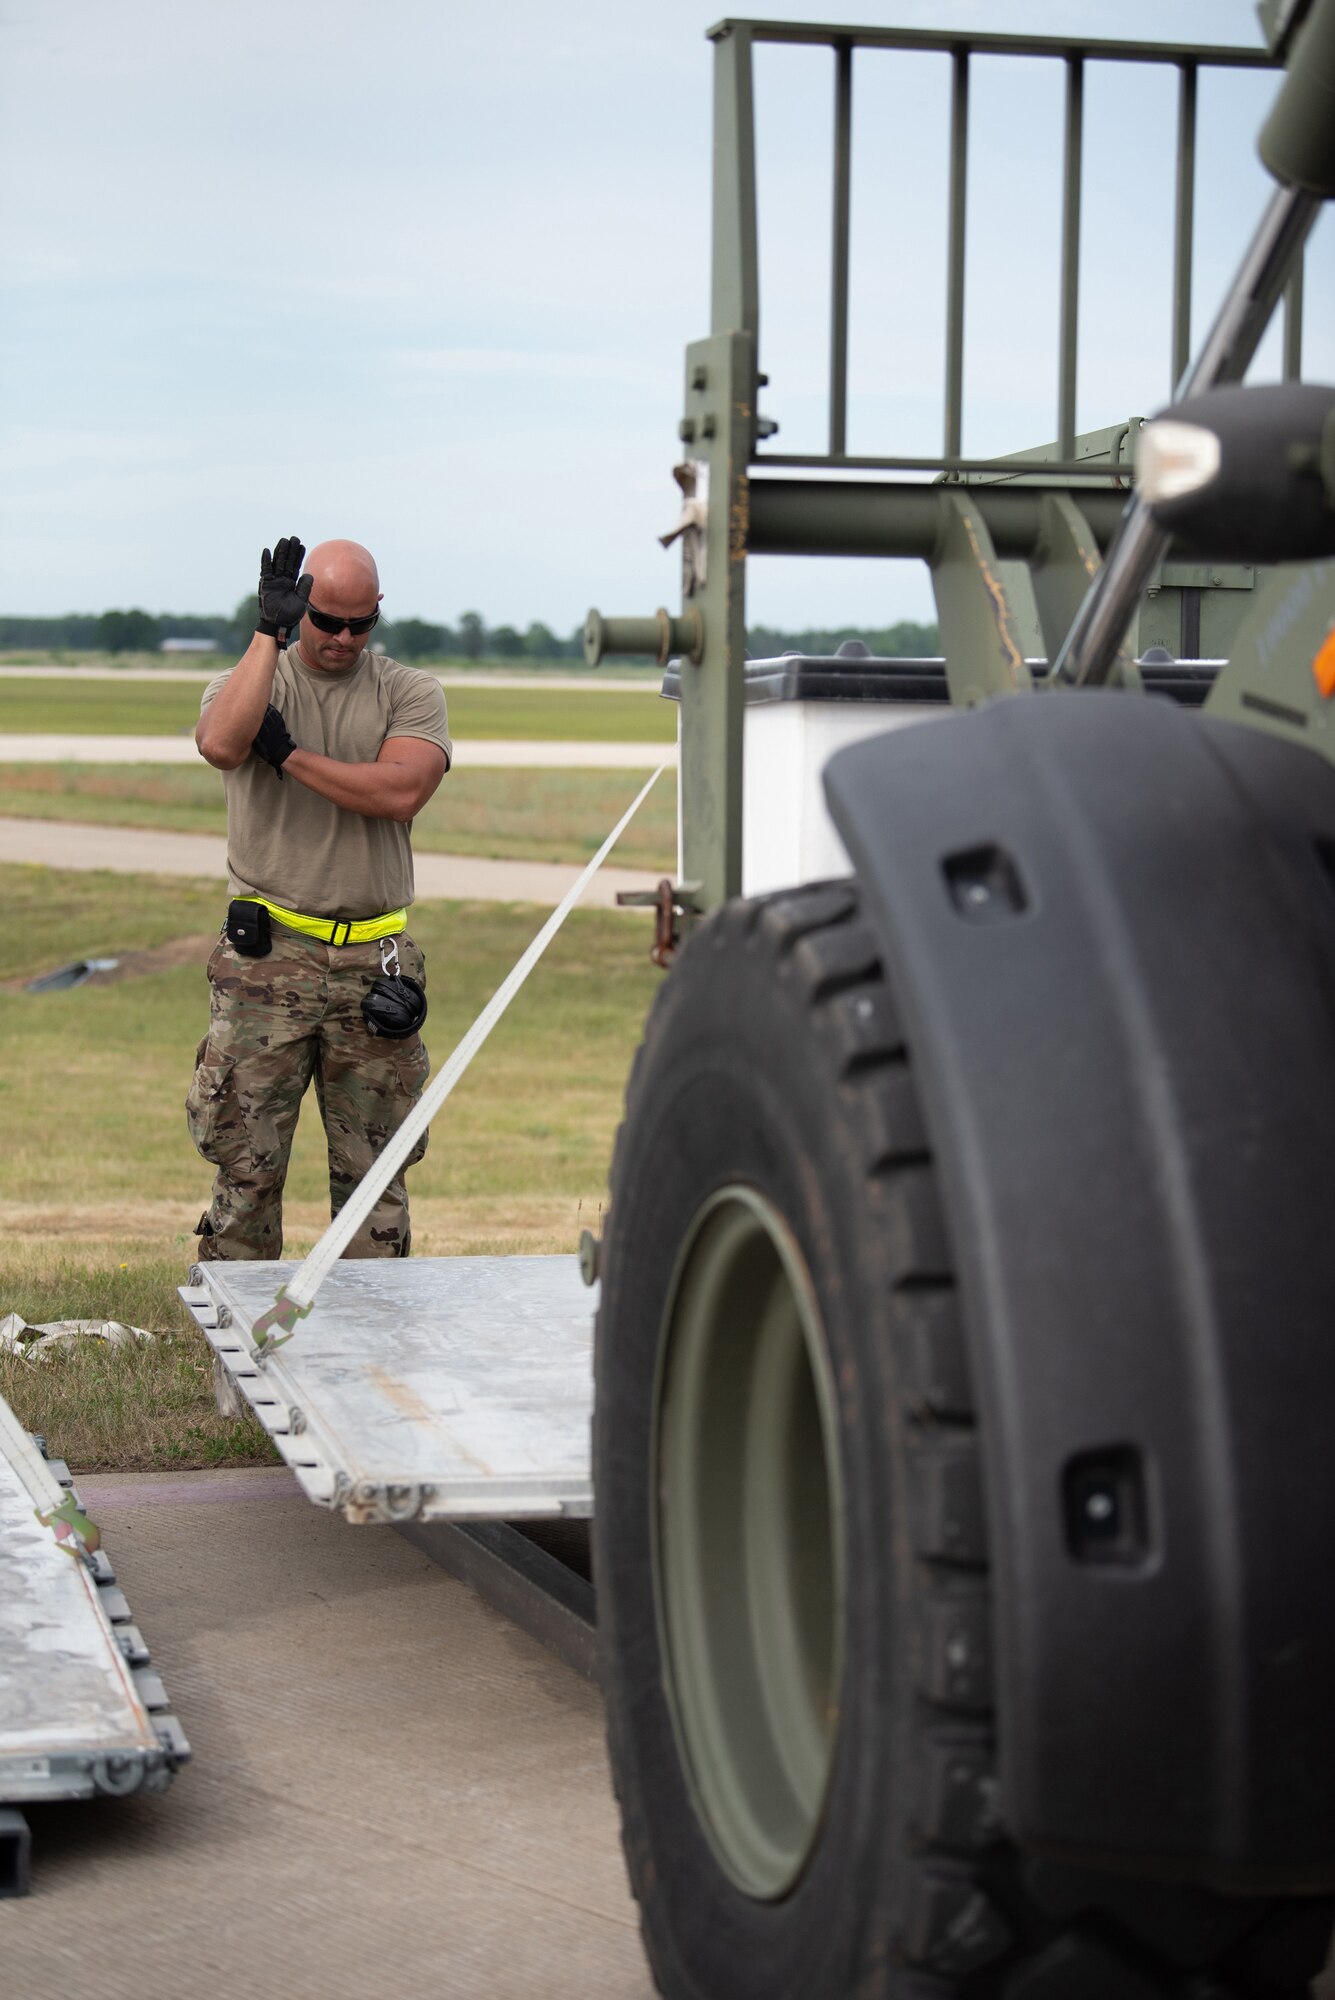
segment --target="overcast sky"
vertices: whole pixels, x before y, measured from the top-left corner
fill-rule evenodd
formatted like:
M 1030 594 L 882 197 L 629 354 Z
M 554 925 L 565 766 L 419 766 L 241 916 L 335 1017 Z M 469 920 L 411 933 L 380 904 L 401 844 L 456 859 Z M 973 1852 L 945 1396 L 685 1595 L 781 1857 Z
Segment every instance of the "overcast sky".
M 363 539 L 380 557 L 388 614 L 574 626 L 589 604 L 636 614 L 677 599 L 677 559 L 655 541 L 678 511 L 672 483 L 684 343 L 708 332 L 710 49 L 703 32 L 721 10 L 706 0 L 376 0 L 117 0 L 0 0 L 0 381 L 0 612 L 40 614 L 123 605 L 206 612 L 231 607 L 252 582 L 260 546 L 287 532 Z M 941 435 L 945 59 L 870 53 L 856 67 L 850 450 L 930 451 Z M 1061 98 L 1055 71 L 994 60 L 975 64 L 965 450 L 1017 449 L 1053 437 Z M 1090 428 L 1154 409 L 1169 394 L 1168 222 L 1173 150 L 1173 76 L 1099 65 L 1088 76 L 1079 425 Z M 764 365 L 784 449 L 818 449 L 827 347 L 832 57 L 773 49 L 759 58 Z M 900 0 L 770 3 L 768 16 L 1260 44 L 1252 0 Z M 1196 317 L 1199 336 L 1267 192 L 1253 140 L 1276 79 L 1243 73 L 1202 82 Z M 926 571 L 908 564 L 758 561 L 751 566 L 751 617 L 790 625 L 931 615 Z M 1335 374 L 1335 227 L 1323 222 L 1309 254 L 1306 373 Z M 1257 372 L 1278 372 L 1273 338 Z

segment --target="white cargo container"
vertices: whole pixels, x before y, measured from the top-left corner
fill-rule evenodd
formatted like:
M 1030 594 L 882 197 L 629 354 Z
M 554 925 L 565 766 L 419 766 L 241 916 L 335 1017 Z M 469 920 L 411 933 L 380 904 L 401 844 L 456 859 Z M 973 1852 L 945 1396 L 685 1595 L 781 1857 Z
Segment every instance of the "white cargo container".
M 950 712 L 943 660 L 875 658 L 861 642 L 851 641 L 827 658 L 795 654 L 747 662 L 743 740 L 743 813 L 742 892 L 751 895 L 851 872 L 851 863 L 826 807 L 822 779 L 827 760 L 838 750 L 865 737 Z M 673 661 L 664 677 L 663 694 L 673 700 L 680 695 L 680 666 Z M 683 877 L 680 785 L 678 792 L 678 877 Z

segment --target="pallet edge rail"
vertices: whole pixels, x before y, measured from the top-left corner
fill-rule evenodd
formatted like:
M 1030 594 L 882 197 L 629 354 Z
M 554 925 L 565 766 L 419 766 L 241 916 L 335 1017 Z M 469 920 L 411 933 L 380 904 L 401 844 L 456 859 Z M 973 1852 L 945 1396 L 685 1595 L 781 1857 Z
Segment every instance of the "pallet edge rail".
M 0 1720 L 0 1897 L 27 1894 L 31 1845 L 22 1807 L 49 1801 L 117 1797 L 164 1790 L 192 1753 L 95 1527 L 83 1511 L 66 1466 L 46 1456 L 44 1443 L 23 1430 L 9 1405 L 0 1398 L 0 1569 L 3 1573 L 0 1633 L 5 1704 Z

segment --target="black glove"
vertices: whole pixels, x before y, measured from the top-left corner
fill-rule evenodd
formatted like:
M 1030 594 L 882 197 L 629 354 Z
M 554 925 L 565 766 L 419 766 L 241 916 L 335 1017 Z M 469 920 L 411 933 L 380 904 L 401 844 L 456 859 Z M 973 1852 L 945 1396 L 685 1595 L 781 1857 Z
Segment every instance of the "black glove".
M 312 585 L 312 577 L 299 575 L 306 550 L 298 538 L 294 536 L 278 540 L 273 553 L 266 547 L 262 554 L 258 596 L 259 608 L 256 630 L 262 634 L 279 638 L 283 643 L 291 636 L 304 614 Z
M 281 766 L 297 747 L 288 731 L 280 711 L 269 703 L 252 745 L 252 752 L 274 768 L 281 781 L 283 775 Z

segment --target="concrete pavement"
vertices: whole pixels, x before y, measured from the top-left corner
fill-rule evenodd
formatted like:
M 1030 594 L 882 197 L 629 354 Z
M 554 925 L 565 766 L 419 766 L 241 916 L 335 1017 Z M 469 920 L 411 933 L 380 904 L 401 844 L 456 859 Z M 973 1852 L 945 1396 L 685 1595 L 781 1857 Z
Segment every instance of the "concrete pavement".
M 103 2000 L 379 2000 L 653 2000 L 621 1859 L 597 1693 L 390 1529 L 357 1529 L 308 1505 L 285 1468 L 80 1478 L 78 1482 L 195 1753 L 165 1796 L 33 1808 L 32 1896 L 4 1905 L 3 1990 L 15 2000 L 95 1993 Z
M 661 764 L 676 766 L 678 755 L 676 743 L 637 743 L 468 739 L 455 745 L 455 768 L 541 768 L 652 769 Z M 204 765 L 191 736 L 117 735 L 8 732 L 0 735 L 0 763 L 55 763 Z
M 29 863 L 57 868 L 227 879 L 226 842 L 222 837 L 49 820 L 0 819 L 0 863 Z M 414 871 L 418 900 L 447 899 L 530 903 L 554 908 L 580 873 L 578 866 L 415 852 Z M 618 892 L 652 889 L 658 877 L 642 871 L 603 866 L 583 895 L 582 907 L 614 907 Z

